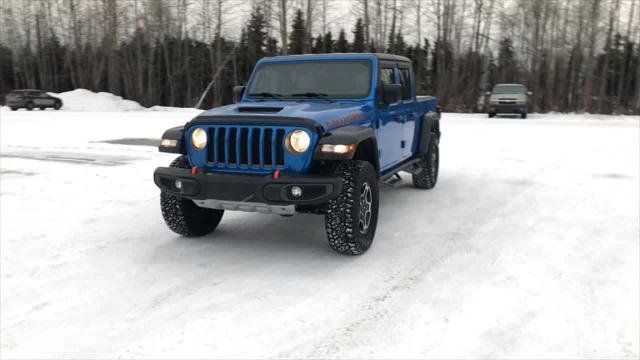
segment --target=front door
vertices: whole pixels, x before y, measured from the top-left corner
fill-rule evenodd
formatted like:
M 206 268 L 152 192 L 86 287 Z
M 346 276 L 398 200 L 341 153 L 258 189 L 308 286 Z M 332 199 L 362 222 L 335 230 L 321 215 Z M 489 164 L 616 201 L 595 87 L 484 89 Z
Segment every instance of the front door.
M 403 160 L 402 150 L 403 132 L 405 119 L 402 110 L 402 102 L 398 102 L 387 106 L 380 107 L 378 113 L 377 141 L 380 152 L 379 157 L 381 170 L 383 171 Z M 398 84 L 399 80 L 397 76 L 395 63 L 391 62 L 381 62 L 379 74 L 379 88 L 384 84 Z

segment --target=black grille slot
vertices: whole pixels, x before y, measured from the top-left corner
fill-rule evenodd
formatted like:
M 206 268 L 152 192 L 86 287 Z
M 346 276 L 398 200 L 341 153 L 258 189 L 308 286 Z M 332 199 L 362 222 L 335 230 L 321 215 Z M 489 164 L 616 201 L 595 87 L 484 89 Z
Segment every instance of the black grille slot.
M 217 140 L 217 145 L 216 143 L 217 149 L 218 158 L 217 162 L 223 165 L 226 161 L 227 152 L 226 151 L 226 128 L 222 127 L 218 128 L 217 129 L 218 133 Z
M 284 142 L 285 130 L 283 129 L 278 129 L 277 131 L 276 142 L 276 162 L 277 166 L 284 166 Z
M 227 130 L 229 134 L 228 139 L 228 161 L 230 166 L 235 166 L 236 164 L 237 158 L 236 149 L 237 151 L 236 142 L 236 138 L 238 129 L 236 128 L 231 128 Z
M 264 144 L 263 148 L 264 162 L 264 167 L 268 167 L 272 166 L 272 144 L 273 130 L 271 129 L 265 129 L 264 134 L 264 141 L 263 139 Z
M 251 165 L 254 166 L 259 166 L 260 164 L 260 141 L 261 129 L 252 129 L 251 142 L 251 154 L 252 152 Z
M 249 161 L 248 156 L 249 158 L 248 149 L 249 129 L 245 128 L 241 128 L 243 129 L 240 129 L 240 164 L 243 166 L 248 166 Z

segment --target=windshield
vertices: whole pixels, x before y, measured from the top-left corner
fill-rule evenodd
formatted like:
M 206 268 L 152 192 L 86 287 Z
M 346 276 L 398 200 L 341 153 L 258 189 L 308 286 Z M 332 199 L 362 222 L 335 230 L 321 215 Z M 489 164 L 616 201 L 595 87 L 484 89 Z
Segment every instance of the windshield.
M 371 77 L 371 62 L 366 60 L 341 60 L 339 61 L 300 61 L 265 63 L 259 66 L 248 92 L 250 98 L 262 98 L 266 97 L 281 98 L 362 98 L 367 97 L 370 91 Z
M 493 94 L 524 94 L 526 90 L 525 86 L 519 85 L 503 85 L 499 86 L 495 86 L 493 90 Z

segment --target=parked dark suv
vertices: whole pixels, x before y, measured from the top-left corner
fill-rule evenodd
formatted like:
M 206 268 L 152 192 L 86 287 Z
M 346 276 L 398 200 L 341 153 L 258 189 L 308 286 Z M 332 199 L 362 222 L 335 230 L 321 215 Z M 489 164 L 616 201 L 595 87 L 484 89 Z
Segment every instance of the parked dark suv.
M 5 105 L 10 107 L 14 111 L 20 108 L 26 108 L 27 110 L 31 110 L 37 107 L 44 111 L 47 107 L 51 107 L 58 111 L 62 106 L 62 100 L 58 98 L 48 95 L 45 91 L 36 89 L 24 89 L 22 90 L 14 90 L 5 96 Z

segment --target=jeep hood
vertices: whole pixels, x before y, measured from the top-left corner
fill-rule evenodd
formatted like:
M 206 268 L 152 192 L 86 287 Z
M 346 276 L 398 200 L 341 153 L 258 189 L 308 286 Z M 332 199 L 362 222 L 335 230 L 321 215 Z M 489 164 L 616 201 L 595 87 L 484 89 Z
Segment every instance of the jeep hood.
M 198 117 L 211 116 L 240 116 L 244 117 L 248 116 L 263 117 L 282 117 L 283 124 L 286 124 L 286 118 L 302 118 L 314 121 L 326 130 L 328 130 L 346 125 L 359 123 L 364 121 L 366 116 L 372 113 L 373 107 L 365 102 L 325 102 L 307 101 L 303 102 L 293 101 L 264 101 L 266 102 L 244 103 L 240 103 L 216 108 L 208 110 L 198 115 Z

